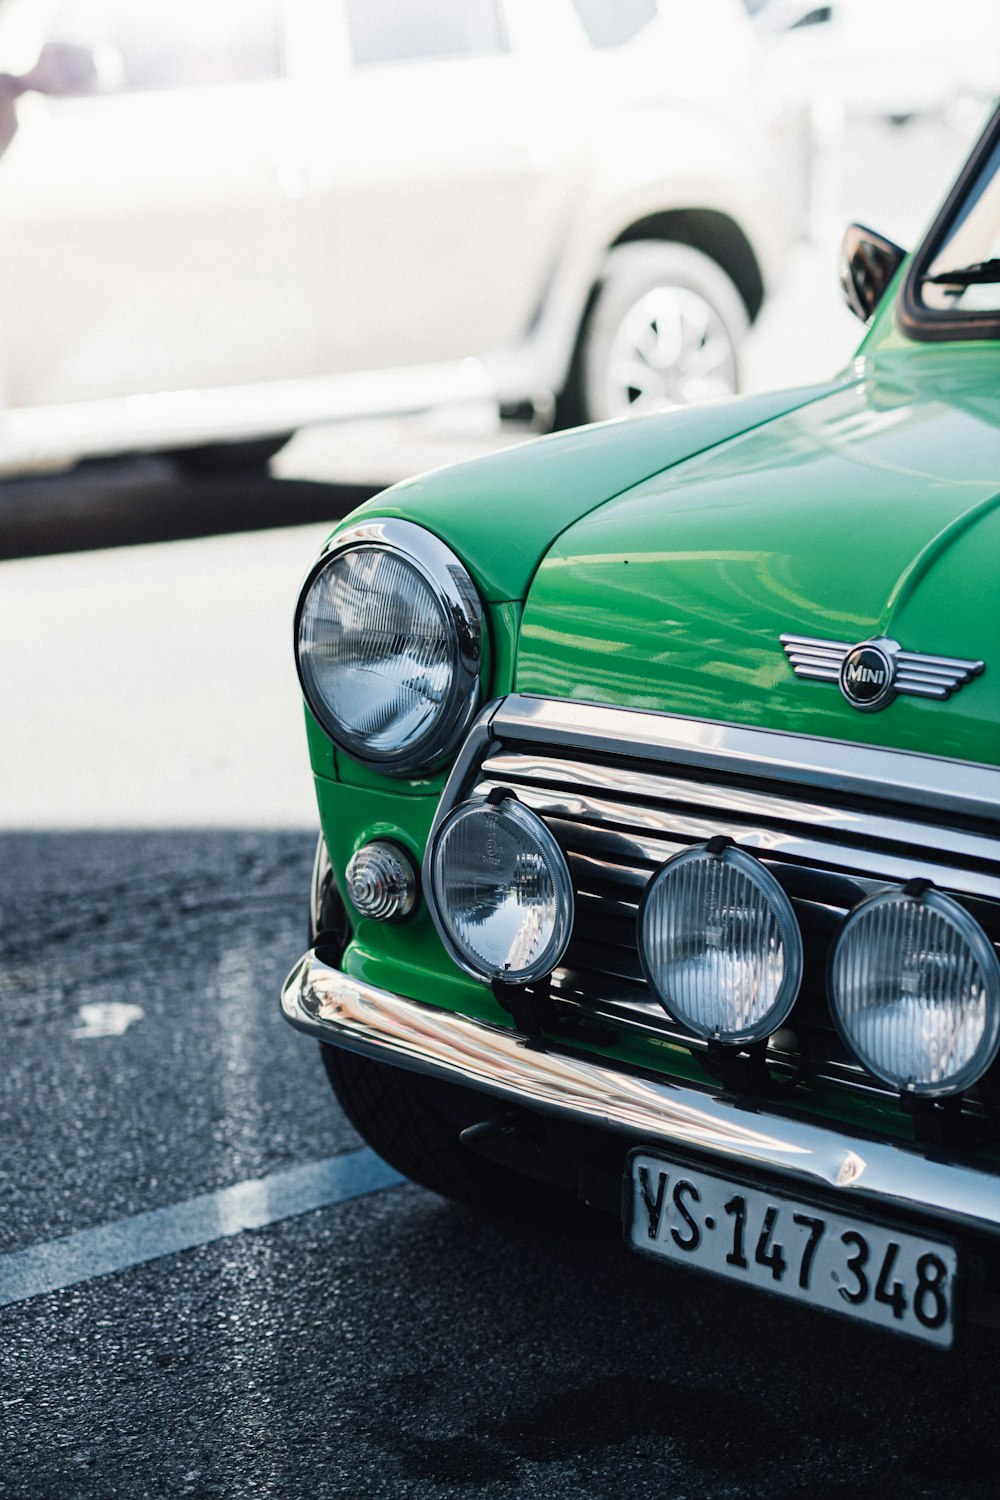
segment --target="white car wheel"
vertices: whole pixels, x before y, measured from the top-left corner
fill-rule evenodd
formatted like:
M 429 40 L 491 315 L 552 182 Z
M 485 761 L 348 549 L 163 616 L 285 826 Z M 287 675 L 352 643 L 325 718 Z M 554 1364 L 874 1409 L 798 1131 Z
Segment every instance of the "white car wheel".
M 587 422 L 643 413 L 733 394 L 738 386 L 738 347 L 750 324 L 746 308 L 734 284 L 713 260 L 688 246 L 672 243 L 638 242 L 619 246 L 609 254 L 601 286 L 583 333 L 578 369 L 582 415 Z

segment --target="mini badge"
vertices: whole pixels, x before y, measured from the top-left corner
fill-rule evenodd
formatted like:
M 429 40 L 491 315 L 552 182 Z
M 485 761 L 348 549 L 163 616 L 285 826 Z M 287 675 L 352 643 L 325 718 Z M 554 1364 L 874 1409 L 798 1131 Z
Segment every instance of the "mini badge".
M 885 707 L 900 694 L 943 700 L 984 670 L 984 662 L 903 651 L 897 642 L 881 637 L 856 644 L 784 634 L 780 639 L 796 677 L 838 684 L 846 701 L 861 712 L 875 712 Z
M 839 685 L 842 693 L 849 703 L 862 711 L 875 711 L 889 702 L 893 696 L 896 671 L 895 656 L 876 643 L 870 642 L 855 647 L 844 654 L 839 673 Z

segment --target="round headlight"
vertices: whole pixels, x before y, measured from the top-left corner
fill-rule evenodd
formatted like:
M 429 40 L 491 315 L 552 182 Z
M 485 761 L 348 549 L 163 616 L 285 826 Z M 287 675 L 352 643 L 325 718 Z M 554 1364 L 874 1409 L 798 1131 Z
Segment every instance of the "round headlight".
M 675 856 L 664 864 L 646 889 L 639 916 L 639 949 L 646 977 L 667 1012 L 699 1037 L 742 1046 L 766 1038 L 785 1020 L 797 994 L 802 972 L 801 936 L 789 900 L 770 872 L 754 858 L 732 845 L 715 850 L 703 844 Z
M 352 756 L 389 772 L 404 774 L 433 767 L 453 750 L 475 711 L 478 700 L 483 612 L 472 582 L 456 556 L 430 533 L 406 521 L 371 521 L 337 536 L 315 565 L 300 596 L 296 620 L 296 653 L 301 685 L 312 712 L 331 738 Z
M 565 857 L 542 820 L 509 796 L 496 805 L 480 799 L 461 804 L 443 823 L 436 841 L 431 867 L 433 908 L 441 936 L 462 968 L 480 978 L 501 979 L 513 983 L 529 983 L 550 973 L 566 950 L 573 922 L 573 891 Z
M 995 1057 L 1000 1043 L 1000 965 L 985 932 L 958 903 L 932 888 L 915 894 L 896 888 L 867 899 L 855 908 L 845 923 L 831 957 L 830 986 L 833 1015 L 846 1042 L 869 1071 L 899 1091 L 935 1098 L 958 1092 L 981 1077 Z

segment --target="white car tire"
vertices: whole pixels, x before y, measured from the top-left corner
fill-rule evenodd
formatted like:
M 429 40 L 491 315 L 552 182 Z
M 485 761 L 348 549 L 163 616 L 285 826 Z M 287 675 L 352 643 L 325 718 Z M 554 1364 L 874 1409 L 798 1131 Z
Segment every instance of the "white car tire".
M 619 245 L 609 253 L 600 285 L 583 330 L 576 365 L 577 399 L 583 421 L 598 421 L 733 394 L 739 383 L 738 349 L 749 327 L 748 311 L 734 283 L 712 258 L 684 244 L 643 241 Z

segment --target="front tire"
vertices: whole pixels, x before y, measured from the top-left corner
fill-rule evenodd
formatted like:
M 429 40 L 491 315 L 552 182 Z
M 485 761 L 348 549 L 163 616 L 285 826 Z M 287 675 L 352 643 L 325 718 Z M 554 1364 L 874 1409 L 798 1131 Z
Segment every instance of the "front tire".
M 583 421 L 589 422 L 648 412 L 734 394 L 739 386 L 738 348 L 750 325 L 747 310 L 735 285 L 712 258 L 684 244 L 638 241 L 617 246 L 609 253 L 601 282 L 582 330 L 566 404 Z
M 540 1222 L 562 1222 L 581 1211 L 574 1196 L 563 1186 L 548 1185 L 484 1157 L 460 1142 L 461 1129 L 491 1115 L 491 1102 L 471 1090 L 441 1082 L 328 1045 L 319 1044 L 327 1076 L 342 1109 L 357 1132 L 382 1159 L 414 1183 L 450 1199 L 494 1213 Z

